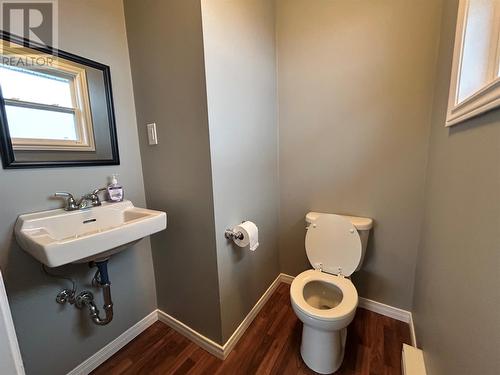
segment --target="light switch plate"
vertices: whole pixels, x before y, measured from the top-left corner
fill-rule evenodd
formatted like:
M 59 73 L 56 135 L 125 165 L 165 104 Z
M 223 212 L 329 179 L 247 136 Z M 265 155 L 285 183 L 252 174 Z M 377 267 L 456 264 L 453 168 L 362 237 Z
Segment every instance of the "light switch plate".
M 147 128 L 148 138 L 149 145 L 156 145 L 158 144 L 158 140 L 156 128 L 156 123 L 149 123 L 151 124 L 147 124 Z

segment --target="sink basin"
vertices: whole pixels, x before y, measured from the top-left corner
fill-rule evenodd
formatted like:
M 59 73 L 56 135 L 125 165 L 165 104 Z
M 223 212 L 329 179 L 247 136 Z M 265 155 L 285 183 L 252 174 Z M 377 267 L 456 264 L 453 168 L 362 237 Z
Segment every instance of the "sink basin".
M 106 258 L 147 236 L 165 229 L 167 220 L 165 212 L 135 207 L 129 200 L 116 203 L 103 202 L 102 206 L 70 212 L 60 209 L 20 215 L 15 226 L 15 233 L 17 241 L 22 248 L 38 260 L 51 268 L 70 263 L 86 262 Z

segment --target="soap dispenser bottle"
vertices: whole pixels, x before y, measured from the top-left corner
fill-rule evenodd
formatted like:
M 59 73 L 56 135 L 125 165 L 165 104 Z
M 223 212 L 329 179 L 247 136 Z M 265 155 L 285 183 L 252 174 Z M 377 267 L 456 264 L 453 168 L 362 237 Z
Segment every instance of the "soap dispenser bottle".
M 124 197 L 122 186 L 118 184 L 117 177 L 115 173 L 112 177 L 111 182 L 108 186 L 107 188 L 109 199 L 110 201 L 115 202 L 119 202 L 123 200 L 123 195 Z

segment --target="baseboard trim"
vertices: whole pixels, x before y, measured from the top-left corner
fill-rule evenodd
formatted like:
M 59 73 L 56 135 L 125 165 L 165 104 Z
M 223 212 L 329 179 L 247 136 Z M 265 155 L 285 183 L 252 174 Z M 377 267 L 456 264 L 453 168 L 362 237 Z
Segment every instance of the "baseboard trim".
M 379 302 L 370 299 L 359 297 L 359 307 L 366 309 L 373 312 L 401 321 L 406 323 L 410 323 L 411 317 L 411 312 L 404 310 Z
M 409 325 L 411 342 L 413 346 L 417 347 L 416 337 L 412 314 L 410 311 L 405 310 L 378 302 L 367 298 L 359 297 L 359 307 L 406 323 Z M 294 277 L 283 273 L 279 276 L 281 281 L 289 284 L 293 281 Z
M 279 276 L 280 280 L 285 283 L 290 284 L 292 283 L 295 277 L 287 274 L 281 273 Z
M 230 337 L 223 347 L 224 359 L 227 357 L 232 350 L 248 328 L 262 308 L 277 288 L 281 281 L 281 274 L 279 274 L 264 293 L 244 319 Z
M 169 315 L 161 310 L 158 310 L 158 319 L 175 330 L 179 333 L 218 358 L 224 360 L 230 353 L 253 321 L 257 315 L 276 289 L 281 281 L 281 275 L 278 275 L 247 315 L 223 346 L 208 338 L 190 327 Z
M 69 372 L 67 375 L 87 375 L 98 367 L 141 333 L 158 320 L 158 315 L 157 310 L 155 310 L 127 330 L 96 353 Z
M 176 319 L 163 311 L 158 309 L 158 320 L 162 322 L 170 327 L 211 354 L 215 356 L 220 359 L 224 359 L 224 350 L 222 346 L 193 329 L 187 325 Z

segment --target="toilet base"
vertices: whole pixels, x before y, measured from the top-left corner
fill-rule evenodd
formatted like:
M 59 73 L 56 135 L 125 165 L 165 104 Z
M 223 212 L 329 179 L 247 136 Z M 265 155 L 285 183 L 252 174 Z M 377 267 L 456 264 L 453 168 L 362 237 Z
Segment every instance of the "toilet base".
M 347 332 L 347 328 L 337 331 L 326 331 L 317 329 L 308 325 L 304 324 L 302 333 L 301 348 L 300 350 L 302 358 L 307 366 L 314 371 L 323 374 L 331 374 L 338 370 L 342 363 L 344 355 Z

